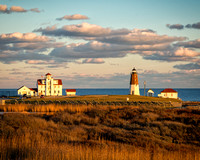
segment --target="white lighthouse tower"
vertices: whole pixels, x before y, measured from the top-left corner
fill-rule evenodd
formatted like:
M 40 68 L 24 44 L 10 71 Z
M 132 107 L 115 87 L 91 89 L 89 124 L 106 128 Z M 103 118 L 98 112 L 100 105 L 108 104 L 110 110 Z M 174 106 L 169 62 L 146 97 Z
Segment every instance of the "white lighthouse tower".
M 137 73 L 135 68 L 133 68 L 132 71 L 130 81 L 130 95 L 140 95 L 139 88 L 138 78 Z

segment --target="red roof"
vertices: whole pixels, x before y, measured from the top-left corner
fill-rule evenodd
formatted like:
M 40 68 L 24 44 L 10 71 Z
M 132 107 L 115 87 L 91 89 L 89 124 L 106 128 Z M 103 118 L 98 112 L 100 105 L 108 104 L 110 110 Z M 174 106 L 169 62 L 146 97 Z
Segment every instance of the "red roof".
M 37 91 L 39 90 L 36 88 L 29 88 L 30 90 L 38 92 Z
M 44 79 L 38 79 L 37 82 L 38 85 L 44 85 L 46 84 L 42 84 L 42 80 L 46 80 Z M 60 79 L 55 79 L 53 80 L 58 80 L 58 84 L 53 84 L 56 85 L 62 85 L 62 80 Z
M 58 80 L 58 85 L 62 85 L 62 80 L 60 79 L 55 79 L 53 80 Z
M 161 91 L 161 93 L 172 92 L 178 92 L 170 88 L 166 88 L 168 89 L 163 89 L 165 90 Z
M 49 73 L 47 73 L 46 76 L 48 75 L 52 75 Z
M 38 79 L 37 82 L 38 85 L 44 85 L 46 84 L 42 84 L 42 80 L 44 79 Z
M 76 89 L 66 89 L 66 92 L 76 92 Z

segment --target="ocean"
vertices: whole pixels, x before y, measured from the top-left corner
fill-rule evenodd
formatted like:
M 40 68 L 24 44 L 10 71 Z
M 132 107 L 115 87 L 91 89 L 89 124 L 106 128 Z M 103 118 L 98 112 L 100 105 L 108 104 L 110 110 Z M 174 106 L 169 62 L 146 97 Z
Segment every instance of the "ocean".
M 77 93 L 75 94 L 80 95 L 128 95 L 129 93 L 129 89 L 125 88 L 108 89 L 108 88 L 103 89 L 97 88 L 98 89 L 91 88 L 93 89 L 76 89 Z M 191 88 L 183 89 L 177 88 L 179 89 L 173 89 L 176 90 L 178 93 L 178 97 L 182 99 L 184 101 L 199 101 L 200 103 L 200 88 L 198 89 Z M 17 94 L 17 89 L 0 89 L 0 96 L 4 95 L 7 96 L 16 96 Z M 165 89 L 161 88 L 159 89 L 157 88 L 153 89 L 151 88 L 154 92 L 154 97 L 157 97 L 159 93 L 163 90 Z M 140 89 L 140 95 L 144 95 L 144 89 Z M 67 95 L 65 93 L 65 89 L 63 89 L 63 95 Z M 149 89 L 146 89 L 146 95 L 148 90 Z

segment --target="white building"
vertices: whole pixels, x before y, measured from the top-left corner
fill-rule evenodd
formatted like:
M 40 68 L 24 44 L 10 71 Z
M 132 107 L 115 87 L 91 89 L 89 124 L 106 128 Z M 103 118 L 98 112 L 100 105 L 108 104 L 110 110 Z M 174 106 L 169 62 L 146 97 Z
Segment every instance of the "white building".
M 140 95 L 139 88 L 138 78 L 137 73 L 135 68 L 134 67 L 131 74 L 130 83 L 130 95 Z
M 154 95 L 154 91 L 151 89 L 150 88 L 147 92 L 147 96 L 149 97 L 153 97 Z
M 62 96 L 62 80 L 60 79 L 53 79 L 53 78 L 50 73 L 48 73 L 44 76 L 46 76 L 45 79 L 38 79 L 37 82 L 38 95 L 53 96 Z
M 37 96 L 37 88 L 29 88 L 25 86 L 20 87 L 17 91 L 18 91 L 18 95 L 22 95 L 23 97 L 23 95 L 32 96 Z
M 178 97 L 178 92 L 170 88 L 166 88 L 168 89 L 164 89 L 163 92 L 162 90 L 160 94 L 158 94 L 158 97 L 167 98 L 173 98 L 177 99 Z
M 76 89 L 66 89 L 66 96 L 75 96 L 76 94 Z

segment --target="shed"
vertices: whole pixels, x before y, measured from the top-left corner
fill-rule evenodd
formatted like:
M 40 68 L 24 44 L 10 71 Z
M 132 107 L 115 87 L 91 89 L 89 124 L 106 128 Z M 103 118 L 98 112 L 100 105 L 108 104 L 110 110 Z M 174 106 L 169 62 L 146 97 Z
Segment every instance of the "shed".
M 154 91 L 151 89 L 150 88 L 147 92 L 147 96 L 149 97 L 153 97 L 154 95 Z
M 66 89 L 66 96 L 75 96 L 76 94 L 76 89 Z

